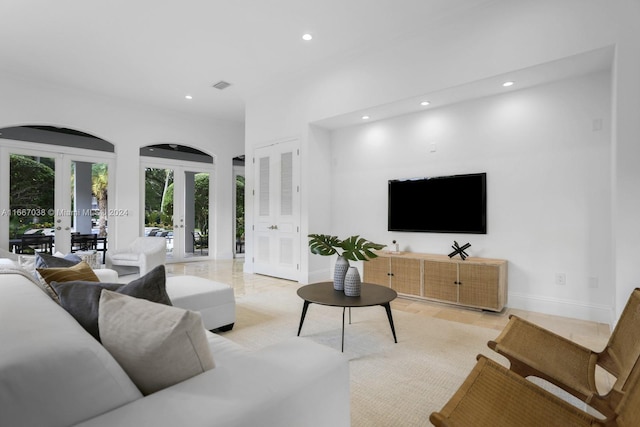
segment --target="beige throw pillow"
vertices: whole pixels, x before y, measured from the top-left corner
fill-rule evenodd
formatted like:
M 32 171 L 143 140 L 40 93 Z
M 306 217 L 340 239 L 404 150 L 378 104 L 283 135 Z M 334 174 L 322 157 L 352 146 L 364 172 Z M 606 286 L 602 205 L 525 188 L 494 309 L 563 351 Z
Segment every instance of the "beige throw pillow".
M 90 266 L 86 262 L 82 261 L 74 265 L 67 267 L 41 268 L 36 268 L 36 270 L 42 279 L 41 282 L 43 287 L 56 302 L 61 303 L 55 290 L 51 285 L 52 282 L 65 282 L 82 280 L 83 281 L 100 282 Z
M 207 341 L 203 324 L 199 313 L 128 296 L 103 289 L 100 300 L 98 321 L 102 344 L 112 355 L 138 387 L 143 394 L 148 395 L 216 367 Z

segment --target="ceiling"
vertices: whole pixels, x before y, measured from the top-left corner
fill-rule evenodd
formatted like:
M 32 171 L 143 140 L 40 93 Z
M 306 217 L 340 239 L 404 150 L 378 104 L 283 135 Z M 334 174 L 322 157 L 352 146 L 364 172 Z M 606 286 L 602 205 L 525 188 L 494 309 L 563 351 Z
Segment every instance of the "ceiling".
M 350 56 L 396 42 L 426 29 L 430 22 L 494 0 L 404 0 L 400 3 L 389 0 L 191 0 L 171 1 L 143 0 L 114 0 L 99 2 L 80 0 L 5 0 L 0 3 L 0 71 L 57 85 L 106 94 L 164 108 L 243 122 L 245 100 L 254 92 L 302 74 L 318 66 L 327 67 Z M 222 80 L 232 84 L 222 91 L 211 86 Z M 313 34 L 313 41 L 302 41 L 303 33 Z
M 371 117 L 365 122 L 371 122 L 401 115 L 419 112 L 429 108 L 435 108 L 473 99 L 500 94 L 513 90 L 519 90 L 547 83 L 600 71 L 611 70 L 614 56 L 614 46 L 605 47 L 519 70 L 515 70 L 488 78 L 471 82 L 463 85 L 447 88 L 430 93 L 420 94 L 410 98 L 383 105 L 373 106 L 364 110 L 351 112 L 317 121 L 313 124 L 331 130 L 364 123 L 362 116 Z M 516 82 L 513 86 L 506 87 L 502 84 L 509 81 Z M 430 104 L 426 106 L 420 106 L 423 100 L 429 100 Z
M 346 59 L 378 48 L 391 46 L 426 30 L 439 19 L 496 1 L 492 0 L 404 0 L 400 3 L 389 0 L 188 0 L 160 2 L 156 0 L 114 0 L 99 2 L 80 0 L 5 0 L 0 3 L 0 71 L 25 78 L 121 98 L 147 105 L 243 123 L 245 102 L 251 94 L 305 74 L 316 68 L 326 68 Z M 416 110 L 416 101 L 426 96 L 440 105 L 494 93 L 502 89 L 495 83 L 504 78 L 518 79 L 518 89 L 598 68 L 610 67 L 612 51 L 606 50 L 564 60 L 455 88 L 372 108 L 366 114 L 372 113 L 379 119 Z M 327 119 L 316 124 L 332 129 L 356 123 L 360 120 L 359 112 Z M 232 85 L 221 91 L 211 87 L 221 80 Z M 311 41 L 301 40 L 305 32 L 314 35 Z

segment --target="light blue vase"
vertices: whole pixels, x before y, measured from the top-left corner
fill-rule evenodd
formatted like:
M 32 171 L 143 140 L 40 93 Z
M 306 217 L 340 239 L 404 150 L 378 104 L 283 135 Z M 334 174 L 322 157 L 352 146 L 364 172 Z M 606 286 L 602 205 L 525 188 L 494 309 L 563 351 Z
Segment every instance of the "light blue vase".
M 344 290 L 344 285 L 345 277 L 350 266 L 349 261 L 342 256 L 338 256 L 335 266 L 334 273 L 334 289 L 340 291 Z

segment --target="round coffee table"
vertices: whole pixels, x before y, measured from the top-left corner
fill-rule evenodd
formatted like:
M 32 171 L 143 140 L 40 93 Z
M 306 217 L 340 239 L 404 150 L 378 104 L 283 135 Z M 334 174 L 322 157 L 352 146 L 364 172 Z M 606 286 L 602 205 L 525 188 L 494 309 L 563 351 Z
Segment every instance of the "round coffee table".
M 321 282 L 300 287 L 296 292 L 304 301 L 298 333 L 299 337 L 308 307 L 312 303 L 329 306 L 343 307 L 342 330 L 342 351 L 344 351 L 344 334 L 345 314 L 346 308 L 349 308 L 349 323 L 351 323 L 351 308 L 374 306 L 379 305 L 385 308 L 395 343 L 397 343 L 396 335 L 390 306 L 390 302 L 397 297 L 397 292 L 390 288 L 378 285 L 366 283 L 362 283 L 361 291 L 361 295 L 357 297 L 346 296 L 343 291 L 338 291 L 334 289 L 333 282 Z

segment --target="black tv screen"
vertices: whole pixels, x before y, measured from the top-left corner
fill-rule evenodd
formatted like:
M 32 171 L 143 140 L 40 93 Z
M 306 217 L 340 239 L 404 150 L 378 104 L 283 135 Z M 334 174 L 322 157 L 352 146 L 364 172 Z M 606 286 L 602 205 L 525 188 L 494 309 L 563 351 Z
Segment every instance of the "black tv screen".
M 388 231 L 396 231 L 452 233 L 486 234 L 486 173 L 472 174 L 398 180 L 390 180 L 388 184 Z

